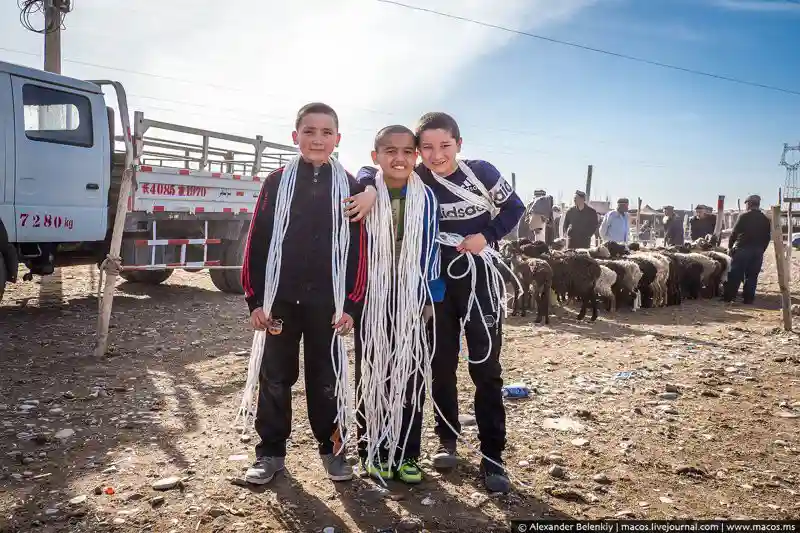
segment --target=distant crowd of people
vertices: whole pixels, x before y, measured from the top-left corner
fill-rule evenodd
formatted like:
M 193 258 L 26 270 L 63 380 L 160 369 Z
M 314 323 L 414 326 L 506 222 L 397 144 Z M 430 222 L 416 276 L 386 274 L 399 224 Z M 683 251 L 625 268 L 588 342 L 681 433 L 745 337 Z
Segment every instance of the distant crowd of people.
M 763 263 L 763 256 L 771 239 L 771 227 L 769 219 L 760 209 L 760 196 L 752 195 L 745 200 L 746 211 L 738 217 L 731 231 L 728 241 L 728 250 L 732 258 L 731 268 L 723 297 L 724 302 L 732 302 L 736 297 L 740 286 L 743 282 L 743 303 L 748 304 L 754 301 L 758 277 Z M 543 227 L 539 234 L 530 236 L 551 244 L 559 236 L 566 238 L 567 247 L 573 249 L 590 247 L 594 236 L 599 244 L 605 242 L 628 243 L 631 239 L 629 211 L 629 200 L 625 197 L 617 199 L 617 207 L 602 216 L 588 204 L 585 191 L 576 190 L 574 198 L 574 204 L 563 216 L 563 222 L 558 225 L 553 217 L 542 221 Z M 694 241 L 715 234 L 717 220 L 711 207 L 702 204 L 695 206 L 695 215 L 688 220 L 688 239 Z M 687 239 L 683 221 L 676 212 L 674 206 L 668 205 L 663 207 L 663 240 L 666 247 L 683 245 Z M 546 218 L 548 197 L 552 214 L 552 198 L 545 195 L 543 191 L 537 191 L 535 200 L 529 207 L 524 220 L 531 216 Z M 650 221 L 646 221 L 639 230 L 639 241 L 653 241 L 654 229 Z M 562 227 L 563 235 L 559 235 L 558 226 Z M 533 228 L 537 224 L 531 223 L 529 227 Z
M 558 208 L 553 205 L 552 197 L 546 195 L 545 191 L 536 191 L 533 202 L 529 205 L 523 220 L 527 221 L 525 227 L 521 228 L 519 236 L 542 240 L 550 244 L 557 238 L 562 237 L 569 239 L 569 248 L 585 248 L 591 245 L 592 237 L 596 237 L 599 243 L 611 241 L 625 243 L 631 241 L 631 231 L 629 213 L 629 201 L 626 197 L 617 199 L 617 208 L 601 216 L 588 202 L 584 191 L 576 190 L 574 198 L 574 205 L 563 215 L 563 222 L 558 220 Z M 711 207 L 701 204 L 695 207 L 695 215 L 688 220 L 689 232 L 688 238 L 693 241 L 714 233 L 716 225 L 716 218 Z M 676 212 L 674 206 L 668 205 L 663 207 L 663 236 L 666 247 L 681 244 L 687 239 L 683 221 Z M 648 220 L 643 223 L 638 233 L 640 241 L 651 241 L 656 233 L 652 223 Z

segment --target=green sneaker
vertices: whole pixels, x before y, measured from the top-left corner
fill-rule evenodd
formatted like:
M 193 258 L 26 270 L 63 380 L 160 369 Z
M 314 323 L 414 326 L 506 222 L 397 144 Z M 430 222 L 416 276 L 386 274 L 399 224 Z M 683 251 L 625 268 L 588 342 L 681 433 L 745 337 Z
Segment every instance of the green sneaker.
M 385 480 L 391 480 L 393 477 L 393 473 L 389 467 L 387 462 L 383 462 L 377 463 L 371 465 L 367 465 L 366 461 L 362 460 L 362 468 L 366 471 L 369 476 L 375 477 L 379 477 Z
M 402 464 L 398 467 L 396 471 L 399 479 L 404 482 L 410 484 L 416 484 L 421 482 L 423 477 L 422 472 L 418 464 L 416 459 L 405 459 Z

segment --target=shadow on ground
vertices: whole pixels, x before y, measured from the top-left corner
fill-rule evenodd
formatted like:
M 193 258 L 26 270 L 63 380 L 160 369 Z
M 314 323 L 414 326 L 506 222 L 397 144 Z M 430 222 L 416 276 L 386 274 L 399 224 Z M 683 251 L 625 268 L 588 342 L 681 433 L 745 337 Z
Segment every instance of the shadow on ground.
M 216 485 L 207 478 L 224 478 L 225 471 L 203 471 L 226 459 L 234 437 L 218 437 L 246 377 L 230 371 L 233 363 L 244 359 L 234 353 L 248 350 L 252 334 L 247 328 L 242 297 L 181 285 L 145 286 L 121 283 L 114 305 L 109 356 L 93 357 L 97 309 L 95 296 L 78 296 L 67 303 L 53 291 L 49 304 L 0 306 L 0 362 L 5 370 L 0 377 L 0 403 L 9 406 L 0 416 L 5 425 L 6 452 L 0 458 L 0 507 L 15 510 L 0 522 L 0 531 L 25 531 L 38 523 L 46 531 L 136 531 L 167 526 L 161 513 L 142 501 L 145 512 L 127 517 L 125 525 L 113 524 L 112 517 L 100 518 L 103 509 L 125 508 L 132 493 L 148 498 L 156 494 L 149 487 L 154 480 L 173 475 L 187 479 L 188 491 L 209 491 L 209 500 L 234 503 L 242 491 L 259 496 L 245 519 L 259 528 L 276 527 L 291 531 L 316 531 L 327 525 L 348 532 L 348 521 L 369 532 L 417 520 L 431 531 L 474 531 L 475 522 L 488 531 L 507 531 L 507 526 L 488 516 L 482 506 L 466 504 L 433 479 L 412 490 L 394 483 L 388 495 L 363 479 L 346 485 L 297 479 L 303 468 L 316 469 L 317 464 L 303 464 L 270 487 L 251 489 L 220 481 Z M 567 517 L 523 491 L 512 496 L 485 501 L 506 511 L 511 515 Z M 186 513 L 196 531 L 213 531 L 232 516 L 208 518 L 204 504 Z M 447 479 L 459 485 L 468 484 L 469 493 L 485 494 L 476 476 L 457 473 Z M 83 507 L 70 506 L 67 501 L 79 493 L 89 495 Z M 167 506 L 180 504 L 185 496 L 166 492 Z M 27 412 L 17 412 L 20 405 L 35 399 L 39 404 Z M 61 440 L 54 435 L 67 428 L 76 434 Z M 436 501 L 436 505 L 422 505 L 423 491 Z M 340 501 L 346 516 L 331 509 Z M 305 418 L 296 401 L 296 420 Z M 115 495 L 94 493 L 99 492 L 113 486 Z M 252 444 L 241 447 L 252 454 Z

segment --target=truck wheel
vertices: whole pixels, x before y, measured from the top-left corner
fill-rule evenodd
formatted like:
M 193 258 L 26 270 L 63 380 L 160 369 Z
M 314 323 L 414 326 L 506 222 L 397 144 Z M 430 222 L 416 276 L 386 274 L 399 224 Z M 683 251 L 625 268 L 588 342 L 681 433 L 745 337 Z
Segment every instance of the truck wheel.
M 209 271 L 212 282 L 219 291 L 223 292 L 228 293 L 232 292 L 231 289 L 228 285 L 228 281 L 224 270 L 220 270 L 212 268 Z
M 162 283 L 168 279 L 172 274 L 174 270 L 153 270 L 149 271 L 124 271 L 119 274 L 126 281 L 132 283 L 139 283 L 153 285 L 157 285 Z
M 5 285 L 7 281 L 7 274 L 4 255 L 0 251 L 0 300 L 1 302 L 4 293 Z
M 241 282 L 241 270 L 237 269 L 226 269 L 222 270 L 210 269 L 210 273 L 212 281 L 217 288 L 223 292 L 233 294 L 244 294 L 244 289 Z M 226 244 L 222 254 L 222 266 L 241 266 L 243 262 L 246 233 L 245 236 L 236 241 L 232 241 Z

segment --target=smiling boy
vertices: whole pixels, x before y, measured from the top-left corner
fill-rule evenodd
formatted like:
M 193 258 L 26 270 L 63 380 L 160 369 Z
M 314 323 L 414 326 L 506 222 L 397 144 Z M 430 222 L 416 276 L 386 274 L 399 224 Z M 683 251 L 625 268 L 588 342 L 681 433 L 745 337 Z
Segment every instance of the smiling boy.
M 487 245 L 497 249 L 497 242 L 514 229 L 526 208 L 511 186 L 491 163 L 481 160 L 458 160 L 462 140 L 457 122 L 445 113 L 435 112 L 422 115 L 416 130 L 417 141 L 422 163 L 416 169 L 425 184 L 431 187 L 440 205 L 440 231 L 464 236 L 463 241 L 456 247 L 445 246 L 442 250 L 442 265 L 448 265 L 462 253 L 479 254 Z M 465 334 L 469 353 L 481 358 L 489 352 L 484 362 L 469 364 L 469 373 L 476 388 L 474 403 L 481 453 L 492 461 L 482 460 L 481 469 L 487 490 L 491 492 L 506 492 L 511 488 L 505 469 L 493 463 L 503 464 L 502 457 L 506 442 L 505 409 L 503 402 L 500 356 L 502 344 L 502 323 L 492 315 L 481 317 L 477 307 L 473 305 L 465 327 Z M 441 443 L 433 458 L 434 466 L 441 469 L 453 468 L 457 462 L 456 451 L 457 437 L 460 432 L 456 371 L 460 349 L 461 321 L 465 317 L 473 291 L 470 276 L 460 277 L 465 271 L 454 266 L 452 271 L 443 275 L 446 287 L 443 301 L 436 304 L 436 345 L 432 365 L 432 395 L 443 416 L 435 412 L 436 432 Z M 485 313 L 492 309 L 492 289 L 487 282 L 486 265 L 476 258 L 475 295 Z M 376 194 L 370 189 L 353 199 L 353 210 L 370 208 Z M 373 183 L 363 171 L 358 180 L 365 185 Z
M 416 140 L 413 132 L 405 126 L 394 125 L 383 128 L 377 133 L 371 159 L 381 168 L 374 179 L 379 190 L 385 186 L 384 200 L 376 205 L 368 226 L 372 245 L 379 245 L 381 239 L 394 240 L 390 244 L 394 249 L 394 265 L 379 264 L 390 259 L 385 255 L 370 256 L 370 275 L 376 272 L 389 272 L 389 297 L 373 299 L 372 284 L 366 295 L 365 319 L 356 321 L 356 377 L 359 454 L 365 469 L 371 475 L 389 479 L 396 477 L 406 483 L 418 483 L 423 479 L 419 463 L 425 382 L 424 371 L 430 359 L 427 327 L 432 314 L 432 304 L 443 300 L 444 283 L 440 276 L 440 248 L 436 240 L 438 233 L 438 205 L 433 193 L 414 172 L 417 157 Z M 393 419 L 398 413 L 392 411 L 395 405 L 402 405 L 401 420 L 398 432 L 390 422 L 388 433 L 384 422 Z M 373 367 L 377 367 L 379 373 L 364 384 L 364 359 Z M 370 395 L 365 389 L 371 385 L 386 386 L 386 395 Z M 388 374 L 406 383 L 387 383 L 383 373 L 387 367 L 396 371 Z M 379 342 L 380 335 L 374 333 L 384 325 L 389 329 L 385 344 Z M 391 228 L 385 228 L 383 223 L 389 220 L 383 209 L 390 211 Z M 378 457 L 368 457 L 368 447 L 378 450 Z M 377 363 L 379 358 L 385 360 L 391 358 L 385 367 Z M 373 334 L 362 335 L 365 328 L 372 328 Z M 384 345 L 390 353 L 377 353 Z M 383 306 L 370 315 L 373 305 Z M 366 424 L 367 420 L 378 420 L 378 424 Z M 413 287 L 403 287 L 403 283 L 412 283 Z M 372 167 L 364 167 L 362 171 L 369 172 Z
M 336 195 L 337 187 L 344 183 L 351 195 L 363 190 L 330 155 L 339 142 L 338 118 L 334 110 L 323 103 L 312 103 L 301 108 L 297 114 L 293 139 L 301 154 L 291 162 L 270 174 L 262 187 L 251 224 L 243 262 L 242 279 L 252 327 L 257 330 L 268 330 L 258 376 L 258 392 L 255 427 L 261 441 L 256 447 L 256 462 L 246 473 L 246 481 L 256 484 L 266 484 L 283 469 L 292 418 L 292 388 L 299 376 L 299 341 L 303 338 L 305 390 L 309 420 L 326 473 L 332 481 L 351 480 L 353 473 L 344 453 L 334 455 L 334 442 L 338 441 L 336 375 L 331 350 L 337 350 L 341 340 L 334 341 L 334 334 L 343 335 L 349 332 L 363 302 L 366 267 L 366 234 L 362 223 L 347 223 L 349 234 L 343 294 L 335 294 L 334 282 L 342 275 L 331 260 L 333 250 L 344 243 L 339 231 L 334 232 L 334 220 L 341 225 L 340 200 Z M 344 314 L 336 321 L 336 296 L 344 299 Z M 267 275 L 267 269 L 278 253 L 280 257 L 280 269 Z M 265 294 L 276 285 L 273 302 L 265 302 Z

